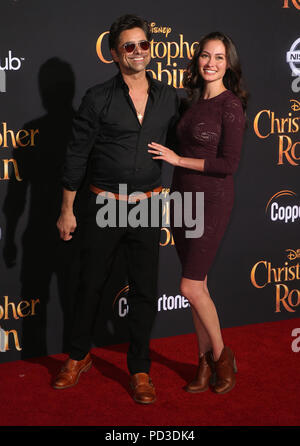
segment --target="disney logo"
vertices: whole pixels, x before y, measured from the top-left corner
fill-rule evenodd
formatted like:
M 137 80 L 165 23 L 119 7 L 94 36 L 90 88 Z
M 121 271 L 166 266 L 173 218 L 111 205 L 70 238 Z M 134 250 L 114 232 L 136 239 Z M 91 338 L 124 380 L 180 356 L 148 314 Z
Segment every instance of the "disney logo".
M 300 249 L 295 250 L 297 251 L 291 249 L 287 249 L 285 250 L 289 252 L 287 255 L 287 257 L 289 260 L 293 260 L 297 258 L 300 258 Z
M 300 109 L 300 102 L 294 99 L 291 99 L 290 102 L 292 103 L 291 108 L 294 111 L 299 111 Z

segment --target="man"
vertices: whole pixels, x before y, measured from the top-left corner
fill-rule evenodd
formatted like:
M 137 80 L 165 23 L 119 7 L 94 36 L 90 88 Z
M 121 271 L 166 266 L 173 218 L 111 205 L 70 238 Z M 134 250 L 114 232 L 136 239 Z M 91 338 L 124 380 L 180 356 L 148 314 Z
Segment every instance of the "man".
M 131 377 L 130 382 L 133 398 L 137 403 L 150 404 L 156 400 L 155 390 L 149 375 L 150 364 L 149 351 L 150 336 L 156 312 L 158 254 L 160 234 L 160 227 L 133 227 L 121 225 L 101 227 L 96 222 L 96 214 L 100 207 L 96 203 L 97 194 L 106 191 L 115 199 L 125 201 L 128 213 L 134 205 L 129 198 L 133 192 L 140 191 L 136 198 L 148 200 L 161 191 L 161 161 L 153 159 L 148 152 L 148 144 L 153 140 L 165 145 L 168 132 L 175 127 L 178 109 L 178 99 L 174 88 L 152 79 L 146 72 L 146 67 L 150 61 L 150 43 L 151 35 L 148 23 L 134 15 L 126 15 L 118 19 L 110 28 L 109 45 L 114 62 L 118 65 L 119 73 L 111 79 L 88 90 L 82 101 L 73 125 L 73 139 L 68 148 L 63 177 L 63 199 L 61 213 L 57 223 L 61 238 L 66 241 L 71 239 L 76 226 L 76 218 L 73 212 L 74 199 L 85 174 L 88 163 L 91 167 L 91 189 L 86 220 L 84 224 L 80 280 L 77 301 L 75 307 L 74 326 L 71 336 L 71 349 L 69 357 L 52 385 L 57 389 L 65 389 L 76 384 L 81 373 L 88 370 L 92 364 L 90 353 L 95 316 L 104 283 L 108 276 L 116 250 L 121 242 L 125 242 L 127 257 L 130 288 L 134 291 L 130 294 L 128 319 L 130 336 L 130 344 L 127 356 L 127 364 Z M 127 195 L 119 194 L 119 184 L 126 185 Z

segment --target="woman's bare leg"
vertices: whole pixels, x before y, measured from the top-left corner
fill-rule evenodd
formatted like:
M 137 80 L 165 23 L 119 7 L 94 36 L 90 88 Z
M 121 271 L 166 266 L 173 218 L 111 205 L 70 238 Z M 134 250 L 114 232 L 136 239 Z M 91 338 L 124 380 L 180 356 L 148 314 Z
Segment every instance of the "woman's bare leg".
M 219 320 L 215 306 L 210 296 L 207 286 L 207 278 L 203 281 L 194 280 L 188 279 L 183 277 L 181 281 L 181 292 L 190 302 L 192 309 L 193 318 L 197 335 L 200 355 L 212 348 L 215 362 L 218 359 L 224 347 Z
M 200 357 L 212 348 L 210 339 L 206 329 L 203 324 L 193 307 L 191 306 L 193 320 L 197 337 L 198 344 L 199 354 Z M 207 275 L 203 283 L 204 288 L 208 293 L 207 283 Z
M 211 346 L 211 342 L 209 336 L 205 327 L 201 321 L 194 308 L 191 306 L 193 321 L 197 337 L 198 344 L 199 354 L 200 357 L 212 348 Z

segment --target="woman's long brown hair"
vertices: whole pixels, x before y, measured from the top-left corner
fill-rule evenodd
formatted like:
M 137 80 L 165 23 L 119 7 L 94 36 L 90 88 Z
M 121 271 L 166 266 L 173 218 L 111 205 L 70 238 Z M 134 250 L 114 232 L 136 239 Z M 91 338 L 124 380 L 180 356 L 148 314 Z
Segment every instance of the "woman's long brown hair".
M 199 73 L 198 60 L 205 44 L 211 40 L 219 40 L 223 42 L 226 50 L 226 58 L 228 63 L 228 67 L 224 76 L 223 81 L 225 87 L 233 92 L 241 101 L 244 111 L 246 110 L 248 98 L 248 93 L 245 88 L 239 59 L 236 48 L 231 38 L 220 32 L 212 32 L 201 38 L 198 46 L 184 74 L 183 81 L 183 85 L 187 92 L 189 100 L 192 103 L 196 102 L 203 93 L 204 83 L 203 79 Z

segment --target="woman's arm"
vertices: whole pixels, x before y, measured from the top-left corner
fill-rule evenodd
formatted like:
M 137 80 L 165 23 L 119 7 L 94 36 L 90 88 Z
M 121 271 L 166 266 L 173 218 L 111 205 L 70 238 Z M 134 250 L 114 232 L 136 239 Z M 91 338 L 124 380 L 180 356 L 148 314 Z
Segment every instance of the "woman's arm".
M 153 149 L 147 151 L 156 155 L 152 159 L 159 159 L 167 162 L 172 165 L 181 167 L 200 171 L 204 171 L 204 165 L 205 159 L 188 158 L 179 156 L 175 152 L 168 148 L 162 145 L 153 142 L 147 145 Z
M 242 144 L 245 122 L 244 115 L 240 101 L 237 98 L 229 101 L 224 106 L 223 114 L 222 131 L 219 156 L 215 158 L 203 159 L 181 157 L 169 148 L 153 142 L 149 146 L 152 150 L 147 151 L 156 155 L 153 159 L 160 159 L 173 165 L 202 172 L 225 174 L 233 174 L 236 170 L 238 166 Z

